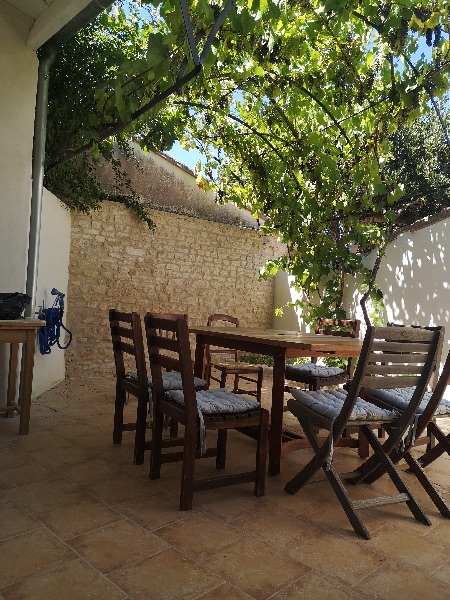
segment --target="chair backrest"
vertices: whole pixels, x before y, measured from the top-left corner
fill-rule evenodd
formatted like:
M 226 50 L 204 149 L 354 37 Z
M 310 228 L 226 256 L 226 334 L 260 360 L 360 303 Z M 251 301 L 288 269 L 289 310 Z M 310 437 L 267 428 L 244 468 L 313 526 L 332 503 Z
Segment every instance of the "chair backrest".
M 214 324 L 221 326 L 230 326 L 239 327 L 239 319 L 230 315 L 217 313 L 209 316 L 207 322 L 207 326 L 214 326 Z M 206 359 L 207 363 L 210 363 L 212 359 L 212 355 L 221 355 L 229 357 L 234 361 L 240 361 L 240 352 L 237 350 L 212 347 L 210 345 L 206 345 Z
M 315 334 L 332 335 L 344 337 L 358 338 L 360 331 L 361 321 L 357 319 L 353 320 L 319 318 L 316 323 Z M 349 357 L 347 364 L 347 373 L 349 378 L 352 378 L 356 363 L 356 357 Z M 311 357 L 312 362 L 317 362 L 317 357 Z
M 197 405 L 190 345 L 188 323 L 185 314 L 159 314 L 147 313 L 144 318 L 146 334 L 153 386 L 154 399 L 163 395 L 164 391 L 162 376 L 162 370 L 173 370 L 181 373 L 187 422 L 195 424 L 197 420 Z
M 362 351 L 342 409 L 336 420 L 333 435 L 335 440 L 339 438 L 349 418 L 358 396 L 363 389 L 380 388 L 388 389 L 396 388 L 415 387 L 414 393 L 408 406 L 397 423 L 400 434 L 411 424 L 435 368 L 441 346 L 444 333 L 444 327 L 421 327 L 413 328 L 407 327 L 400 330 L 392 327 L 368 327 L 364 340 Z
M 133 312 L 122 312 L 114 309 L 110 309 L 109 314 L 109 319 L 113 349 L 116 372 L 116 385 L 135 395 L 136 395 L 136 388 L 144 394 L 148 392 L 148 386 L 147 371 L 141 322 L 140 314 Z M 126 377 L 126 373 L 130 370 L 131 366 L 131 370 L 135 370 L 137 374 L 137 384 Z M 129 361 L 126 357 L 131 357 L 132 365 L 128 365 Z
M 443 344 L 444 340 L 442 336 L 441 345 L 437 357 L 435 369 L 430 379 L 430 383 L 429 384 L 432 389 L 436 386 L 438 378 L 439 372 L 439 368 L 442 355 Z M 420 325 L 406 325 L 393 322 L 388 322 L 387 325 L 389 327 L 405 327 L 420 328 Z

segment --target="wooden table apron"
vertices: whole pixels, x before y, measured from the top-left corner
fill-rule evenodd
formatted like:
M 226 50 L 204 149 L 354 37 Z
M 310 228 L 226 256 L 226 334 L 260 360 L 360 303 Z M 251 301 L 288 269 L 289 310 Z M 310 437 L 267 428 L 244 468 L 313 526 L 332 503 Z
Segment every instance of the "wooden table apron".
M 7 402 L 6 407 L 0 407 L 0 412 L 6 412 L 6 416 L 12 416 L 16 410 L 20 415 L 19 434 L 28 434 L 29 430 L 29 423 L 31 400 L 32 384 L 35 348 L 36 330 L 41 326 L 45 325 L 45 321 L 30 318 L 28 319 L 6 320 L 0 320 L 0 343 L 10 343 L 10 353 L 7 396 Z M 19 352 L 19 344 L 22 343 L 24 355 L 23 372 L 21 373 L 20 396 L 18 403 L 15 401 Z
M 226 348 L 230 348 L 263 355 L 268 355 L 274 358 L 270 433 L 269 448 L 269 462 L 268 471 L 272 476 L 280 472 L 284 399 L 285 373 L 286 358 L 304 356 L 359 356 L 362 345 L 362 340 L 344 337 L 314 334 L 305 334 L 280 330 L 261 330 L 241 328 L 233 330 L 229 328 L 203 327 L 190 327 L 190 332 L 196 335 L 195 363 L 194 370 L 197 377 L 204 378 L 205 362 L 205 348 L 207 344 Z

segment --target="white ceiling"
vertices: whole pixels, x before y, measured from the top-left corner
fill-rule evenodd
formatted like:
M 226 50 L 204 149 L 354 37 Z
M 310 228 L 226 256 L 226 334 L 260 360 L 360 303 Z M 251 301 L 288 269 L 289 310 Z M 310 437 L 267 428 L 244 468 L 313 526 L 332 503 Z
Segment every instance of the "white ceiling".
M 54 0 L 6 0 L 6 1 L 34 19 L 36 19 L 52 4 Z
M 41 46 L 62 28 L 66 24 L 68 23 L 92 1 L 90 0 L 5 0 L 11 5 L 23 13 L 27 18 L 31 20 L 32 25 L 26 42 L 28 46 L 35 50 Z

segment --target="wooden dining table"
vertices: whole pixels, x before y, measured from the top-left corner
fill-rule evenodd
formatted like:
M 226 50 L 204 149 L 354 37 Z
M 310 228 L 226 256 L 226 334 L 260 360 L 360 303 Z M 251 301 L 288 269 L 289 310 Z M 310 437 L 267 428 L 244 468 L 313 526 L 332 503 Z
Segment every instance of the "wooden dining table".
M 206 356 L 205 347 L 209 345 L 240 350 L 251 353 L 272 356 L 274 360 L 273 375 L 268 470 L 271 475 L 279 474 L 282 452 L 284 397 L 286 359 L 296 357 L 329 356 L 359 356 L 362 346 L 362 340 L 353 338 L 285 330 L 197 326 L 193 326 L 188 329 L 196 336 L 195 359 L 194 369 L 196 377 L 205 378 Z
M 25 435 L 29 433 L 29 427 L 31 399 L 34 360 L 36 341 L 36 332 L 40 327 L 45 326 L 46 321 L 33 318 L 21 318 L 13 320 L 0 320 L 0 343 L 8 343 L 10 347 L 7 399 L 6 406 L 0 406 L 0 412 L 5 412 L 7 417 L 12 417 L 16 411 L 20 414 L 19 429 L 19 435 Z M 19 362 L 19 344 L 23 345 L 24 360 L 20 374 L 19 396 L 16 400 L 17 377 Z

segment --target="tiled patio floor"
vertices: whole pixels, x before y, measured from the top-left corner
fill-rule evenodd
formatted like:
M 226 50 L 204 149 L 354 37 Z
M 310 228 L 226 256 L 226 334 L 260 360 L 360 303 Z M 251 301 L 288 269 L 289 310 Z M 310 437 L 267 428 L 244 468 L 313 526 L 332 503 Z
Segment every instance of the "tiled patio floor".
M 193 512 L 178 511 L 179 463 L 164 465 L 160 481 L 148 480 L 148 456 L 145 465 L 133 466 L 133 433 L 125 433 L 122 446 L 112 445 L 114 382 L 110 380 L 67 380 L 33 402 L 29 436 L 18 436 L 18 419 L 0 419 L 0 598 L 4 600 L 114 600 L 118 599 L 173 600 L 262 600 L 335 599 L 443 600 L 450 597 L 450 521 L 442 518 L 411 476 L 407 476 L 433 523 L 430 528 L 414 520 L 404 504 L 365 510 L 365 522 L 373 537 L 370 541 L 361 540 L 354 533 L 327 482 L 321 478 L 291 497 L 282 490 L 285 484 L 311 456 L 308 450 L 295 451 L 283 459 L 281 475 L 267 478 L 266 497 L 257 499 L 252 496 L 252 484 L 196 493 Z M 230 435 L 228 466 L 230 471 L 253 463 L 254 441 L 237 434 Z M 450 503 L 450 458 L 441 458 L 427 469 Z M 349 471 L 359 463 L 354 450 L 338 449 L 336 455 L 340 470 Z M 367 497 L 371 491 L 367 485 L 350 489 L 352 496 Z M 215 459 L 198 462 L 198 471 L 212 471 Z M 381 492 L 389 487 L 384 478 L 371 487 Z

